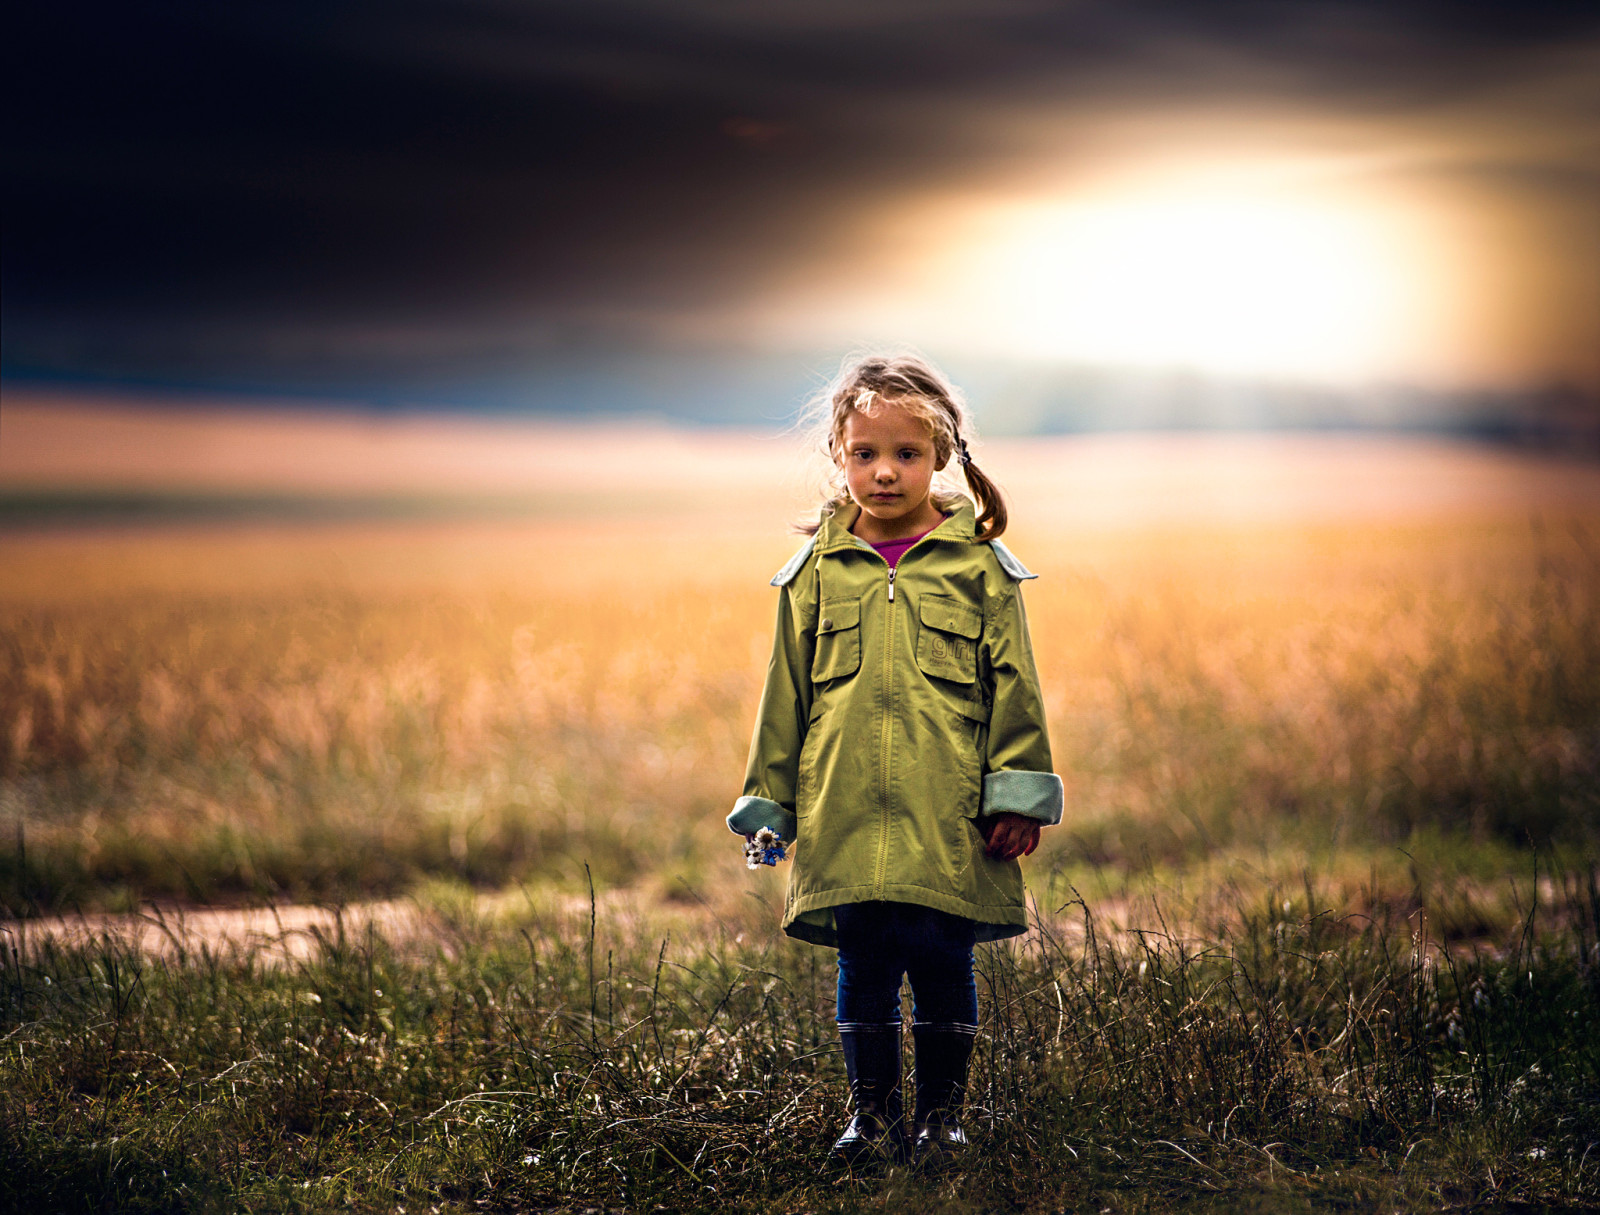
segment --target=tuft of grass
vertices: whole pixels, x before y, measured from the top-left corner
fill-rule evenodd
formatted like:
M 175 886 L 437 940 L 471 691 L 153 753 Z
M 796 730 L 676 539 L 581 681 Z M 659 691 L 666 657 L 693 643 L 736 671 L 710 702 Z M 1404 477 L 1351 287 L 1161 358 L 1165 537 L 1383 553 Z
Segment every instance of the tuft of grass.
M 929 1177 L 898 1170 L 854 1175 L 825 1162 L 843 1114 L 843 1081 L 833 1037 L 831 957 L 773 934 L 769 907 L 671 936 L 580 902 L 531 900 L 516 914 L 486 919 L 455 895 L 440 900 L 433 939 L 403 943 L 337 922 L 300 961 L 207 945 L 146 959 L 117 939 L 7 949 L 0 973 L 0 1146 L 14 1166 L 0 1172 L 0 1205 L 9 1209 L 211 1211 L 431 1210 L 934 1211 L 1433 1209 L 1449 1206 L 1600 1208 L 1600 899 L 1592 869 L 1533 884 L 1521 923 L 1491 948 L 1447 949 L 1417 920 L 1337 916 L 1303 893 L 1260 890 L 1231 907 L 1226 933 L 1114 932 L 1082 901 L 1044 918 L 1028 938 L 979 951 L 983 1016 L 966 1118 L 975 1146 L 958 1170 Z

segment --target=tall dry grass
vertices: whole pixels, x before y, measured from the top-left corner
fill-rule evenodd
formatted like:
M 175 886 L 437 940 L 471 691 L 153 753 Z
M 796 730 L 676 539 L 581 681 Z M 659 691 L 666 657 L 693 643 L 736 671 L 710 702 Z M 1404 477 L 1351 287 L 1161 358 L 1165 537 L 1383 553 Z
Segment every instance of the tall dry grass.
M 66 601 L 36 601 L 8 612 L 4 697 L 15 707 L 1 753 L 8 798 L 26 823 L 30 879 L 55 899 L 53 863 L 59 857 L 87 884 L 123 883 L 141 892 L 210 897 L 230 891 L 386 889 L 440 867 L 479 881 L 497 880 L 576 856 L 609 878 L 626 878 L 646 859 L 694 851 L 741 760 L 755 634 L 739 616 L 756 617 L 761 597 L 754 589 L 743 603 L 662 578 L 644 553 L 620 554 L 646 581 L 637 592 L 574 574 L 576 540 L 509 542 L 499 555 L 509 569 L 542 571 L 532 585 L 450 589 L 449 582 L 360 589 L 290 573 L 281 589 L 222 593 L 192 586 L 79 597 L 65 577 Z M 454 553 L 450 537 L 418 538 L 399 573 L 442 557 L 428 572 L 440 576 Z M 197 540 L 195 558 L 217 577 L 217 563 L 249 559 Z
M 1421 828 L 1521 844 L 1590 837 L 1600 822 L 1600 535 L 1592 525 L 1502 521 L 1467 527 L 1329 527 L 1293 532 L 1199 533 L 1143 553 L 1138 570 L 1080 580 L 1067 593 L 1039 594 L 1029 601 L 1041 643 L 1042 676 L 1055 697 L 1057 745 L 1073 781 L 1077 814 L 1070 826 L 1084 855 L 1184 858 L 1237 840 L 1272 841 L 1310 832 L 1328 840 L 1400 842 Z
M 203 531 L 15 538 L 6 542 L 0 658 L 0 792 L 8 824 L 0 854 L 0 895 L 15 911 L 174 898 L 380 893 L 438 873 L 482 883 L 577 875 L 586 861 L 604 882 L 655 882 L 670 892 L 732 884 L 738 862 L 720 820 L 738 785 L 774 609 L 765 577 L 790 548 L 776 529 L 680 520 Z M 1539 524 L 1513 515 L 1462 522 L 1204 526 L 1067 534 L 1019 525 L 1010 543 L 1043 577 L 1025 592 L 1070 811 L 1062 829 L 1048 833 L 1034 873 L 1080 883 L 1089 871 L 1191 866 L 1211 855 L 1403 843 L 1420 833 L 1485 841 L 1594 843 L 1600 813 L 1600 525 L 1585 519 Z

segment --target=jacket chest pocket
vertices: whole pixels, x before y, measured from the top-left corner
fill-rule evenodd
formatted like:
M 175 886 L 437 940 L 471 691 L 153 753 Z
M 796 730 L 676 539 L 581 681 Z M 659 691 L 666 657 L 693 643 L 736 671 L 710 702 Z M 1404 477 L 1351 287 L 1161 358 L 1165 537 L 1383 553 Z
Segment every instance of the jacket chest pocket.
M 982 615 L 966 603 L 952 597 L 925 594 L 920 597 L 919 609 L 920 627 L 918 632 L 916 656 L 918 665 L 926 675 L 961 683 L 975 683 L 977 676 L 977 645 L 982 629 Z
M 846 599 L 823 599 L 820 604 L 811 677 L 815 684 L 853 674 L 859 669 L 861 657 L 859 598 Z

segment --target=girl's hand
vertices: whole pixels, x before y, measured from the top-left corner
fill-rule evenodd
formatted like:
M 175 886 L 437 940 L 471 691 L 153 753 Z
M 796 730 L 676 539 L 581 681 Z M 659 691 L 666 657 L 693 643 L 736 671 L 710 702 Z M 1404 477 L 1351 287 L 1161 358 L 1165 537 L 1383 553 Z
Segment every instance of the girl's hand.
M 1002 861 L 1012 860 L 1024 855 L 1029 855 L 1037 848 L 1040 837 L 1041 824 L 1035 819 L 1009 812 L 1003 812 L 989 818 L 986 853 L 989 858 Z

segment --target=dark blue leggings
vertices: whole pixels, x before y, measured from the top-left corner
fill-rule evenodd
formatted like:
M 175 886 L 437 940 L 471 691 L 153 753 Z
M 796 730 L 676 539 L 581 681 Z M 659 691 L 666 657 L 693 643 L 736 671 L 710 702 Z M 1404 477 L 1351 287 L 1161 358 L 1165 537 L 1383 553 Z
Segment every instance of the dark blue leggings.
M 893 902 L 863 902 L 833 907 L 838 943 L 837 1017 L 841 1026 L 899 1024 L 901 977 L 909 975 L 913 991 L 915 1020 L 917 1024 L 974 1026 L 977 1022 L 977 995 L 973 972 L 974 924 L 970 919 L 914 904 Z

